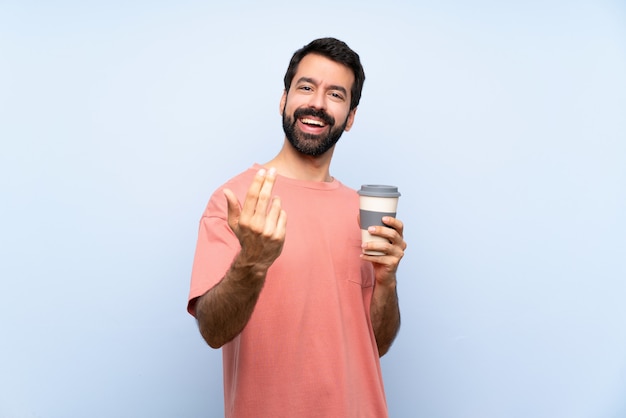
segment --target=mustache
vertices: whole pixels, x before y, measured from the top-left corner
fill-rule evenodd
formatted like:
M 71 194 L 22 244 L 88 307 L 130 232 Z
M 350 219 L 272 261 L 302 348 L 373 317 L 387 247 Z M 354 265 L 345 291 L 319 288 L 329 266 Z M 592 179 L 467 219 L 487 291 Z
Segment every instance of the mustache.
M 299 108 L 294 111 L 294 120 L 300 119 L 306 116 L 309 116 L 321 119 L 325 124 L 333 126 L 335 123 L 335 119 L 330 115 L 326 113 L 323 109 L 307 108 Z

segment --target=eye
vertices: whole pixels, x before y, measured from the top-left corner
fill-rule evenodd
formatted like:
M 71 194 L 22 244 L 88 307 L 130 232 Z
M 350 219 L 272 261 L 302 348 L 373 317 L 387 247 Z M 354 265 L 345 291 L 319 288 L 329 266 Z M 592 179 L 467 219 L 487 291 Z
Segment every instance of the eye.
M 344 98 L 343 94 L 340 93 L 335 91 L 331 91 L 333 92 L 330 92 L 330 95 L 333 99 L 343 101 L 344 99 Z
M 303 86 L 299 86 L 298 89 L 304 91 L 308 92 L 312 91 L 312 87 L 307 85 L 301 85 Z

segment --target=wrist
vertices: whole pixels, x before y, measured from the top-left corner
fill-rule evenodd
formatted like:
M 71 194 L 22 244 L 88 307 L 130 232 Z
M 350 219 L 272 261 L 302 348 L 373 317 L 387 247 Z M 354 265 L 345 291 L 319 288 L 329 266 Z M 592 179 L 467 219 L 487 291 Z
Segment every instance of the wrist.
M 395 290 L 397 283 L 396 277 L 397 276 L 393 275 L 391 276 L 385 277 L 381 279 L 376 279 L 376 284 L 377 286 L 386 288 L 390 290 Z
M 231 271 L 234 277 L 246 280 L 247 279 L 251 279 L 264 280 L 268 270 L 269 266 L 265 266 L 260 263 L 247 260 L 245 256 L 240 252 L 235 258 L 231 266 Z

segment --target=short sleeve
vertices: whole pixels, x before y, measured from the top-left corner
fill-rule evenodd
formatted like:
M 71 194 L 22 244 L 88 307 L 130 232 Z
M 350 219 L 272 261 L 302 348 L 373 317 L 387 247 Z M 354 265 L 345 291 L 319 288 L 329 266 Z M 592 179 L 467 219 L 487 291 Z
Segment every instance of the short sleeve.
M 221 193 L 217 193 L 212 196 L 199 224 L 198 236 L 192 270 L 190 291 L 188 299 L 188 312 L 195 316 L 192 301 L 205 293 L 218 283 L 224 276 L 240 248 L 239 242 L 229 226 L 226 219 L 227 215 L 226 200 Z

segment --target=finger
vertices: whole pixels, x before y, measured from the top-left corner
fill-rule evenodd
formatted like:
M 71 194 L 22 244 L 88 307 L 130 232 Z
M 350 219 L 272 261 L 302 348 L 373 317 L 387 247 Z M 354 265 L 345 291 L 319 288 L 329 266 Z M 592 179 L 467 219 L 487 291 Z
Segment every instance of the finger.
M 274 168 L 270 168 L 267 172 L 260 190 L 256 204 L 255 213 L 257 215 L 264 217 L 267 215 L 268 208 L 271 203 L 271 195 L 273 187 L 275 182 L 276 176 L 276 171 Z
M 382 218 L 383 223 L 397 231 L 402 237 L 403 234 L 403 230 L 404 226 L 402 222 L 398 219 L 393 217 L 387 216 L 386 216 Z
M 400 232 L 390 227 L 380 226 L 370 226 L 367 231 L 372 235 L 379 236 L 385 238 L 392 247 L 398 247 L 402 251 L 406 249 L 406 243 L 403 238 L 401 234 L 402 230 L 402 226 L 400 222 L 399 229 L 400 227 Z M 379 243 L 382 241 L 372 241 L 375 243 Z M 388 252 L 381 249 L 380 251 Z M 374 248 L 371 249 L 375 250 Z
M 363 245 L 363 250 L 366 251 L 375 251 L 383 254 L 378 255 L 368 254 L 364 252 L 360 255 L 362 259 L 386 266 L 389 269 L 395 271 L 400 261 L 404 255 L 404 251 L 401 246 L 390 244 L 392 243 L 374 242 L 370 242 Z
M 287 215 L 285 211 L 281 208 L 281 203 L 280 198 L 276 197 L 273 200 L 266 222 L 266 234 L 273 237 L 274 239 L 283 240 L 286 233 L 286 225 Z
M 385 238 L 390 241 L 394 241 L 392 240 L 399 235 L 397 231 L 391 227 L 385 226 L 371 226 L 366 229 L 372 235 L 379 236 Z
M 278 220 L 276 225 L 275 236 L 279 239 L 284 240 L 286 233 L 287 215 L 286 211 L 281 209 Z
M 237 198 L 233 192 L 229 189 L 224 189 L 223 192 L 225 196 L 227 201 L 228 217 L 228 223 L 233 231 L 238 227 L 239 221 L 241 214 L 241 207 L 239 202 Z
M 241 212 L 243 216 L 248 218 L 254 215 L 258 200 L 260 191 L 262 187 L 265 180 L 266 174 L 266 170 L 262 167 L 256 174 L 247 192 L 243 207 Z
M 281 213 L 282 208 L 281 207 L 281 202 L 280 198 L 276 196 L 272 200 L 272 204 L 268 213 L 265 224 L 264 234 L 268 236 L 273 236 L 276 230 L 279 217 Z

